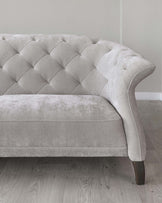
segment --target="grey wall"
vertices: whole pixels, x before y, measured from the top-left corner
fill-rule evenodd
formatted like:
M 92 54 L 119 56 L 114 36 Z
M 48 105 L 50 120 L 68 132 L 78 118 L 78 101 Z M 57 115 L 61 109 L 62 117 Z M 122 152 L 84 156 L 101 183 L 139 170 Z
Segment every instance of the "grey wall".
M 93 37 L 98 37 L 124 43 L 126 45 L 132 48 L 143 55 L 158 66 L 155 73 L 142 83 L 140 85 L 137 89 L 139 91 L 150 91 L 157 92 L 162 91 L 162 58 L 161 60 L 162 52 L 162 13 L 160 10 L 162 7 L 162 0 L 0 0 L 0 33 L 61 33 L 84 34 Z
M 0 32 L 13 33 L 68 33 L 85 34 L 93 37 L 100 36 L 103 38 L 109 38 L 112 40 L 119 41 L 119 31 L 120 27 L 119 22 L 120 13 L 119 0 L 0 0 Z
M 133 49 L 137 51 L 152 62 L 157 66 L 156 70 L 153 75 L 152 75 L 139 85 L 137 89 L 139 91 L 148 91 L 157 92 L 162 91 L 162 0 L 123 0 L 123 43 Z

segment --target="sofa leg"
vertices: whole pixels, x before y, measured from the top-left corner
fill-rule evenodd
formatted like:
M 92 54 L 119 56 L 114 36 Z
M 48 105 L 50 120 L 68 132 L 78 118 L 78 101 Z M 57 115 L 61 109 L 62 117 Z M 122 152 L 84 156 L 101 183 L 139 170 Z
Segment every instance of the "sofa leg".
M 145 170 L 144 161 L 132 161 L 132 164 L 134 169 L 136 184 L 139 185 L 144 185 L 145 183 Z

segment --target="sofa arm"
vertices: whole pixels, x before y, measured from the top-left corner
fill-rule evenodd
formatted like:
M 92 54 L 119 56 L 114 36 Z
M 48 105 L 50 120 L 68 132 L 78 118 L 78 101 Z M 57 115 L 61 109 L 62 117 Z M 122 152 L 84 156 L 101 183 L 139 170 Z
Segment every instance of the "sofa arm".
M 154 71 L 155 66 L 146 60 L 136 53 L 129 49 L 123 46 L 118 46 L 103 57 L 98 65 L 98 70 L 107 77 L 108 83 L 102 91 L 101 95 L 107 98 L 110 102 L 116 109 L 120 115 L 122 117 L 126 136 L 128 148 L 128 154 L 129 158 L 133 161 L 142 161 L 145 159 L 146 149 L 144 132 L 138 113 L 135 96 L 135 88 L 139 82 Z

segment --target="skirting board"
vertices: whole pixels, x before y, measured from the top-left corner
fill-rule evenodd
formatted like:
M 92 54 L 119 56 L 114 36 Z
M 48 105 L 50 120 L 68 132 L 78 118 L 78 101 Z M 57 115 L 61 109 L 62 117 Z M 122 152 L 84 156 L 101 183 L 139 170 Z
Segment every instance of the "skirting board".
M 162 92 L 136 92 L 135 95 L 137 100 L 158 100 L 162 101 Z

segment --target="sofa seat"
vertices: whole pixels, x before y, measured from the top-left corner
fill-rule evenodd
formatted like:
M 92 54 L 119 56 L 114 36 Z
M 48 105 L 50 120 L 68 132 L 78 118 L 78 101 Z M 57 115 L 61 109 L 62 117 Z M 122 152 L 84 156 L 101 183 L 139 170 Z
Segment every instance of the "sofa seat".
M 11 153 L 13 157 L 14 152 L 19 155 L 26 156 L 44 156 L 47 154 L 53 156 L 90 156 L 94 155 L 99 156 L 106 155 L 126 155 L 127 148 L 125 136 L 121 117 L 107 100 L 99 96 L 85 95 L 4 95 L 0 97 L 0 153 L 7 156 Z

